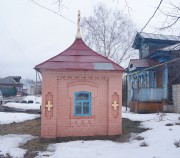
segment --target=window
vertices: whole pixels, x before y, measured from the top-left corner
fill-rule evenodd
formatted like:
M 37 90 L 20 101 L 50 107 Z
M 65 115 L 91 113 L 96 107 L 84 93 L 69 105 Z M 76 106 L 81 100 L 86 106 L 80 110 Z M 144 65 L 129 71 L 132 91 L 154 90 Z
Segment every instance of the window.
M 130 65 L 130 68 L 134 67 L 133 66 L 132 62 Z
M 91 114 L 91 93 L 89 92 L 82 91 L 80 92 L 75 92 L 74 95 L 74 115 L 77 116 L 90 116 Z

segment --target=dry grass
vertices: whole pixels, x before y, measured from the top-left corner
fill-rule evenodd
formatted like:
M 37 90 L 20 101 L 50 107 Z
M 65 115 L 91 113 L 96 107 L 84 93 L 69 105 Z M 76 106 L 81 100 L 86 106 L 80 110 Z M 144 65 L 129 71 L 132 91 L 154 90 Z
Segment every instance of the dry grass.
M 164 126 L 173 126 L 175 124 L 171 123 L 169 123 Z
M 139 141 L 144 140 L 144 137 L 139 136 L 138 135 L 135 139 Z
M 174 142 L 174 145 L 178 148 L 180 148 L 180 140 L 177 141 L 176 139 Z
M 131 121 L 128 119 L 123 119 L 122 122 L 123 133 L 122 135 L 112 136 L 104 136 L 84 137 L 70 137 L 66 138 L 50 139 L 44 139 L 40 138 L 40 128 L 41 124 L 40 122 L 40 118 L 36 118 L 38 119 L 26 121 L 21 123 L 13 123 L 5 125 L 0 125 L 0 135 L 13 134 L 29 134 L 33 136 L 36 136 L 36 138 L 29 141 L 25 144 L 20 146 L 20 147 L 28 150 L 25 156 L 25 158 L 31 158 L 37 156 L 37 153 L 40 151 L 46 151 L 47 148 L 49 144 L 56 143 L 78 140 L 112 140 L 118 142 L 125 142 L 129 141 L 130 135 L 130 133 L 134 132 L 135 133 L 140 133 L 145 131 L 149 129 L 144 129 L 139 127 L 140 123 L 141 122 L 135 121 Z
M 40 136 L 40 118 L 37 118 L 37 119 L 25 121 L 25 122 L 18 123 L 14 123 L 8 124 L 0 125 L 0 135 L 13 134 L 29 134 L 35 136 Z

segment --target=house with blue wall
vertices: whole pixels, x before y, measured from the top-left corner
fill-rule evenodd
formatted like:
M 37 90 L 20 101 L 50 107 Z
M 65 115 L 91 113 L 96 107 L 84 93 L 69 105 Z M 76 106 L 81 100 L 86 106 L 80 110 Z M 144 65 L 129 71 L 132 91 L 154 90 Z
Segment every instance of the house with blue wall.
M 173 109 L 172 92 L 172 85 L 180 83 L 180 41 L 180 37 L 171 35 L 162 35 L 158 34 L 146 33 L 140 32 L 142 33 L 137 33 L 134 42 L 132 46 L 135 49 L 139 50 L 139 59 L 131 59 L 128 66 L 126 70 L 127 74 L 127 103 L 130 107 L 131 111 L 141 113 L 153 112 L 168 111 L 168 109 Z

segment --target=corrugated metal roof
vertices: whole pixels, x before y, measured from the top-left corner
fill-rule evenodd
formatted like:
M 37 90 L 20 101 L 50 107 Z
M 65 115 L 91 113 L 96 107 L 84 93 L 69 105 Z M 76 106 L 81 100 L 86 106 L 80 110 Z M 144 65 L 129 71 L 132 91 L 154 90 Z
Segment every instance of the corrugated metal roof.
M 131 59 L 130 62 L 131 63 L 137 68 L 144 68 L 142 67 L 146 68 L 144 67 L 149 67 L 157 65 L 159 63 L 157 61 L 150 59 Z
M 179 50 L 180 52 L 180 43 L 170 46 L 160 49 L 158 50 L 169 51 L 178 51 Z
M 19 79 L 20 81 L 21 77 L 19 76 L 10 76 L 0 79 L 0 84 L 12 84 L 16 85 L 17 84 L 21 84 L 21 83 L 16 81 L 15 79 Z
M 155 34 L 151 33 L 147 33 L 141 32 L 142 33 L 137 33 L 134 40 L 132 47 L 136 49 L 140 49 L 141 45 L 141 42 L 144 41 L 144 42 L 147 41 L 162 42 L 168 43 L 169 45 L 176 44 L 180 42 L 180 36 L 169 35 Z
M 180 36 L 168 35 L 157 34 L 147 33 L 141 32 L 143 33 L 138 34 L 142 37 L 148 39 L 154 39 L 163 40 L 176 41 L 180 41 Z
M 61 53 L 54 57 L 36 66 L 35 67 L 36 70 L 46 69 L 55 70 L 62 70 L 66 69 L 75 70 L 116 70 L 123 71 L 124 69 L 120 66 L 107 58 L 97 53 L 88 47 L 82 40 L 83 39 L 76 39 L 72 45 L 67 49 Z

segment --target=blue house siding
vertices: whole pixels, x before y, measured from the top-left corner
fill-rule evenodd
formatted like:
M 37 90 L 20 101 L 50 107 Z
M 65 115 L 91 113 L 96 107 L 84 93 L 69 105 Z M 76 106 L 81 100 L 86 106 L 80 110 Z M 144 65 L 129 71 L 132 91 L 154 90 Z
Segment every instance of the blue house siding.
M 142 88 L 138 89 L 134 89 L 133 92 L 133 96 L 132 100 L 135 101 L 144 101 L 142 102 L 151 101 L 161 101 L 162 99 L 162 88 Z
M 137 33 L 137 34 L 132 47 L 139 50 L 139 56 L 141 58 L 137 61 L 130 61 L 131 65 L 132 66 L 127 68 L 128 78 L 128 105 L 131 101 L 150 102 L 158 102 L 162 101 L 163 102 L 170 101 L 172 98 L 172 84 L 177 82 L 177 78 L 176 80 L 172 80 L 173 76 L 172 69 L 173 66 L 171 66 L 164 64 L 165 65 L 162 64 L 172 60 L 177 57 L 177 53 L 171 53 L 174 52 L 163 48 L 164 47 L 171 46 L 175 44 L 180 43 L 180 37 L 176 36 L 159 35 L 144 33 Z M 148 62 L 153 62 L 151 61 L 158 62 L 154 66 L 150 64 L 148 66 Z M 180 58 L 180 49 L 178 57 Z M 147 63 L 143 62 L 147 61 Z M 147 106 L 149 105 L 151 104 L 147 104 Z M 139 60 L 139 65 L 138 63 Z

